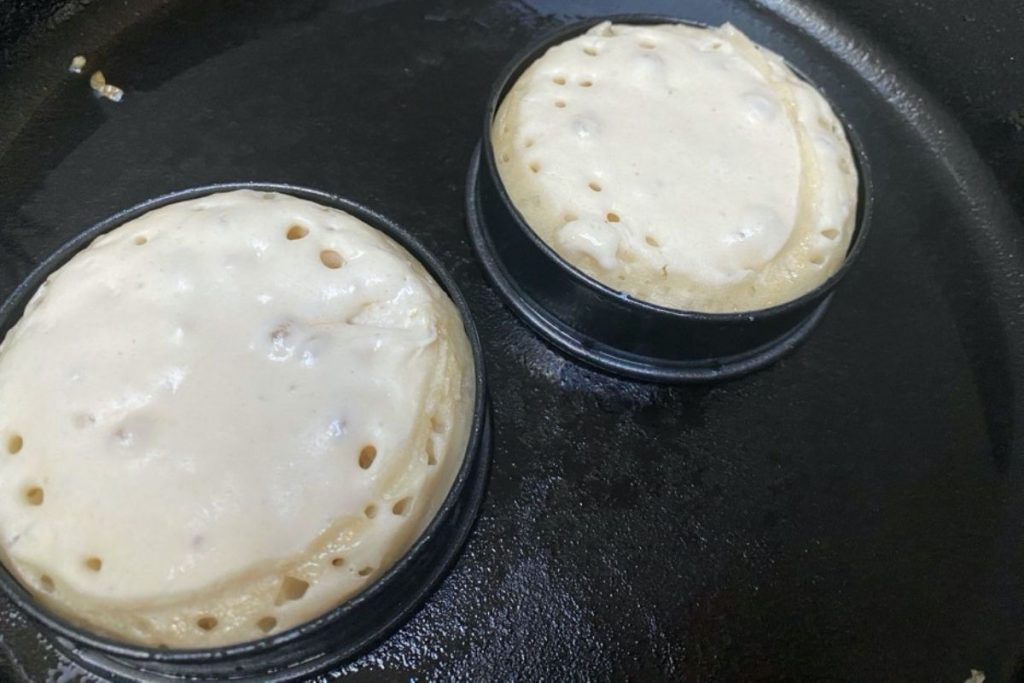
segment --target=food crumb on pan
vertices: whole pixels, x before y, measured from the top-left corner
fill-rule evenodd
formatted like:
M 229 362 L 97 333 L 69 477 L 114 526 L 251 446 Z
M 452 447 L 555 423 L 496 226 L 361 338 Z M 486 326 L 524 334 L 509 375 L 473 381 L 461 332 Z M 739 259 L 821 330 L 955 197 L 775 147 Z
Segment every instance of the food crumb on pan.
M 970 673 L 970 677 L 963 682 L 965 683 L 983 683 L 986 679 L 984 672 L 979 670 L 971 669 Z
M 102 71 L 96 70 L 90 78 L 90 85 L 97 95 L 115 102 L 120 102 L 124 94 L 122 89 L 106 82 L 105 76 Z
M 77 74 L 81 74 L 87 62 L 85 57 L 81 55 L 75 55 L 68 66 L 68 71 Z

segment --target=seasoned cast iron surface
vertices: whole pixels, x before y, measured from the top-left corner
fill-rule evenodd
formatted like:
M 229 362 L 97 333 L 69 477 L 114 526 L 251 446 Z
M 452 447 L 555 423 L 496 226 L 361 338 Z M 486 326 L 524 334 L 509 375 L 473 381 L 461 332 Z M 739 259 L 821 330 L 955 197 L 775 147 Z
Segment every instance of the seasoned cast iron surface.
M 916 2 L 874 12 L 885 4 L 860 2 L 835 12 L 810 3 L 505 1 L 288 2 L 142 2 L 61 6 L 52 20 L 15 45 L 11 38 L 43 12 L 24 2 L 6 3 L 0 14 L 5 71 L 0 72 L 0 296 L 6 296 L 35 264 L 72 235 L 120 209 L 171 190 L 232 179 L 287 182 L 337 193 L 380 210 L 415 233 L 453 271 L 477 318 L 488 359 L 497 432 L 489 497 L 462 560 L 420 613 L 379 647 L 339 672 L 355 680 L 434 678 L 781 680 L 789 679 L 962 681 L 974 667 L 998 681 L 1019 678 L 1024 620 L 1024 486 L 1021 475 L 1024 356 L 1022 230 L 1005 193 L 1021 190 L 1021 49 L 1007 34 L 1023 10 L 1004 2 L 1002 12 L 942 2 L 943 22 Z M 711 23 L 730 19 L 820 83 L 862 135 L 878 188 L 871 239 L 819 328 L 797 352 L 767 370 L 726 384 L 669 388 L 622 381 L 576 366 L 528 333 L 489 290 L 465 240 L 462 188 L 490 80 L 537 32 L 585 14 L 653 11 Z M 1 678 L 41 680 L 73 671 L 23 617 L 0 605 Z M 121 105 L 94 99 L 85 81 L 64 71 L 77 52 L 127 92 Z M 970 133 L 1000 177 L 981 164 L 963 129 Z M 963 117 L 963 127 L 936 104 L 939 97 Z

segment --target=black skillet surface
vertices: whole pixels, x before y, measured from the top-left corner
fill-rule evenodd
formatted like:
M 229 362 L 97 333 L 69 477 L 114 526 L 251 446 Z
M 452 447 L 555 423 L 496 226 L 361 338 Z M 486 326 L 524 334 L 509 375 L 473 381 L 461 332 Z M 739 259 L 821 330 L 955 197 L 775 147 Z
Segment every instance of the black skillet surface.
M 834 13 L 813 3 L 501 1 L 167 3 L 143 1 L 67 6 L 27 39 L 9 42 L 40 9 L 16 0 L 0 6 L 0 36 L 7 62 L 0 79 L 0 296 L 7 295 L 35 264 L 72 235 L 122 208 L 172 190 L 227 180 L 279 181 L 319 188 L 377 208 L 407 227 L 451 269 L 476 315 L 487 353 L 495 418 L 495 454 L 489 496 L 463 558 L 425 607 L 386 642 L 337 673 L 358 680 L 433 678 L 962 681 L 974 667 L 997 681 L 1021 678 L 1024 613 L 1024 489 L 1021 475 L 1024 353 L 1024 233 L 1003 192 L 1021 189 L 1023 9 L 1007 1 L 998 9 L 940 2 L 938 20 L 931 5 L 858 2 Z M 664 387 L 613 379 L 567 361 L 523 328 L 486 285 L 465 238 L 462 183 L 491 78 L 535 33 L 584 14 L 650 11 L 711 22 L 728 19 L 791 60 L 838 102 L 862 137 L 874 169 L 876 192 L 872 236 L 819 327 L 799 350 L 765 371 L 720 385 Z M 0 605 L 4 679 L 73 677 L 73 671 L 23 617 Z M 128 93 L 119 105 L 92 99 L 85 79 L 63 71 L 78 52 Z M 1002 176 L 996 180 L 937 97 L 954 107 Z M 893 54 L 903 55 L 938 95 L 929 94 Z M 854 24 L 870 27 L 896 52 L 889 53 Z

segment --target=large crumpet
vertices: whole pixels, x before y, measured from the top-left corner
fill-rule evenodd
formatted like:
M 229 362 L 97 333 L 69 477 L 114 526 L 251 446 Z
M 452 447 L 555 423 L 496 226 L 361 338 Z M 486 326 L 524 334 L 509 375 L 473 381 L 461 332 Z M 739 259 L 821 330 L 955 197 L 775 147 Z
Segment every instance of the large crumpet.
M 474 404 L 474 367 L 466 332 L 455 305 L 417 261 L 395 241 L 346 213 L 282 194 L 235 190 L 163 206 L 103 235 L 50 276 L 0 346 L 0 546 L 4 563 L 43 603 L 62 616 L 97 633 L 137 644 L 174 648 L 219 646 L 264 637 L 314 618 L 362 590 L 408 549 L 443 503 L 465 454 Z

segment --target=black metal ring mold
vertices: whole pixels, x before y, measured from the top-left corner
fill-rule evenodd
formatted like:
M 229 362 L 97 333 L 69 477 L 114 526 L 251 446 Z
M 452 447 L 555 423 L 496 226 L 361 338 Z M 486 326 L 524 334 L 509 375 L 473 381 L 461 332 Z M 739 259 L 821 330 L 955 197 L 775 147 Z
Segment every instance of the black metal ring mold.
M 343 210 L 393 238 L 419 260 L 451 298 L 462 316 L 472 352 L 475 369 L 475 404 L 467 451 L 451 489 L 432 521 L 405 554 L 365 590 L 326 613 L 302 625 L 263 639 L 219 648 L 169 650 L 144 647 L 115 641 L 79 628 L 41 606 L 10 572 L 0 564 L 0 588 L 52 638 L 59 648 L 89 670 L 116 681 L 162 681 L 182 679 L 284 681 L 300 679 L 362 653 L 396 629 L 418 609 L 456 560 L 473 526 L 486 489 L 491 454 L 492 434 L 482 347 L 467 304 L 457 286 L 440 262 L 402 228 L 374 211 L 333 195 L 292 185 L 243 182 L 198 187 L 158 197 L 110 217 L 64 244 L 29 275 L 0 307 L 0 338 L 20 317 L 25 305 L 46 277 L 101 234 L 161 206 L 214 193 L 242 189 L 283 193 Z
M 466 187 L 466 207 L 470 239 L 487 275 L 503 300 L 525 323 L 555 347 L 597 368 L 635 379 L 665 382 L 696 382 L 716 380 L 748 373 L 775 361 L 805 339 L 824 314 L 831 301 L 834 288 L 852 266 L 863 246 L 870 222 L 872 195 L 870 168 L 858 138 L 840 111 L 835 111 L 846 131 L 860 178 L 855 230 L 842 267 L 815 289 L 795 299 L 766 309 L 734 313 L 709 313 L 668 308 L 637 299 L 597 281 L 565 261 L 530 228 L 505 191 L 496 166 L 491 139 L 491 123 L 504 96 L 525 69 L 551 47 L 581 34 L 602 21 L 632 24 L 692 23 L 669 17 L 630 14 L 596 18 L 564 26 L 538 40 L 515 56 L 495 81 L 484 112 L 483 133 L 471 160 Z

